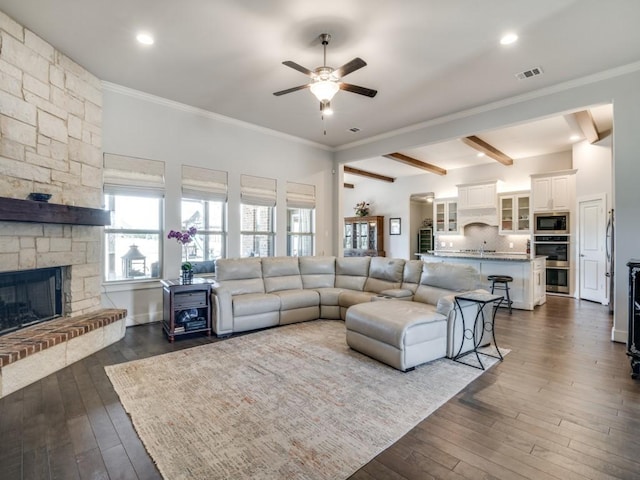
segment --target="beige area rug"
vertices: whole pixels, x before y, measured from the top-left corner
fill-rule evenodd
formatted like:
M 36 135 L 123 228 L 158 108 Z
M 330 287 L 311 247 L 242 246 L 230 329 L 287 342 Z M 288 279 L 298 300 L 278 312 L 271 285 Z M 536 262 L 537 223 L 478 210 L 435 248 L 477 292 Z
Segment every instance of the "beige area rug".
M 400 372 L 352 350 L 346 345 L 344 321 L 315 321 L 271 329 L 224 341 L 105 368 L 140 437 L 165 479 L 344 479 L 392 444 L 479 375 L 482 371 L 445 359 L 434 361 L 407 373 Z

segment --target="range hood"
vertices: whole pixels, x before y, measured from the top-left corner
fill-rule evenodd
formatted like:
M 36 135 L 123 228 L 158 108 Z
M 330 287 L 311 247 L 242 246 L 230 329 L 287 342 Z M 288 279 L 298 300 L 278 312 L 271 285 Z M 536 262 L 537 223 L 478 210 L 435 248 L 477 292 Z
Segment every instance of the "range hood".
M 490 226 L 499 226 L 498 217 L 498 213 L 496 208 L 480 208 L 476 209 L 466 209 L 458 212 L 458 221 L 461 228 L 471 224 L 482 224 Z

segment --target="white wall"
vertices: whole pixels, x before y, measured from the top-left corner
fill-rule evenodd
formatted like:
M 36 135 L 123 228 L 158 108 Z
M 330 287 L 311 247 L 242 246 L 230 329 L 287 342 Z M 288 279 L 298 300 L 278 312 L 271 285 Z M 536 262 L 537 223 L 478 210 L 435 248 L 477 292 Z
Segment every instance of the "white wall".
M 368 158 L 394 151 L 464 136 L 534 119 L 571 111 L 577 111 L 589 106 L 613 103 L 614 107 L 613 165 L 614 193 L 614 205 L 617 220 L 616 241 L 614 325 L 612 335 L 616 341 L 625 342 L 627 333 L 627 260 L 640 256 L 640 250 L 637 246 L 640 235 L 640 224 L 637 220 L 637 206 L 640 202 L 640 191 L 637 180 L 640 176 L 640 164 L 637 160 L 638 142 L 638 127 L 640 120 L 640 62 L 611 71 L 548 88 L 543 90 L 478 108 L 465 114 L 458 114 L 424 123 L 411 130 L 385 136 L 367 143 L 342 147 L 336 156 L 336 162 L 340 163 Z
M 180 227 L 181 166 L 185 164 L 227 171 L 229 184 L 228 205 L 228 257 L 240 256 L 240 189 L 240 175 L 247 174 L 277 179 L 278 192 L 276 214 L 277 232 L 275 255 L 286 255 L 286 182 L 290 181 L 316 185 L 316 254 L 334 255 L 337 242 L 334 232 L 334 181 L 332 153 L 318 145 L 146 94 L 105 83 L 103 114 L 103 152 L 164 161 L 166 178 L 165 211 L 165 226 L 167 230 Z M 161 287 L 157 281 L 126 285 L 106 285 L 102 304 L 127 308 L 133 324 L 159 320 L 162 315 Z M 178 276 L 181 254 L 179 244 L 165 241 L 163 254 L 164 277 L 174 278 Z
M 426 174 L 400 178 L 391 183 L 368 179 L 359 180 L 354 189 L 346 189 L 343 193 L 344 198 L 343 211 L 344 216 L 353 216 L 353 205 L 363 200 L 372 203 L 372 215 L 384 215 L 387 228 L 389 217 L 401 217 L 402 236 L 389 236 L 385 229 L 385 249 L 388 257 L 414 259 L 415 247 L 414 231 L 416 226 L 411 224 L 411 214 L 410 195 L 430 191 L 435 193 L 435 198 L 457 197 L 457 185 L 474 182 L 499 180 L 497 188 L 498 193 L 515 191 L 530 190 L 530 175 L 532 174 L 563 170 L 571 168 L 571 151 L 558 153 L 515 160 L 513 165 L 508 167 L 496 162 L 488 164 L 449 171 L 446 176 Z

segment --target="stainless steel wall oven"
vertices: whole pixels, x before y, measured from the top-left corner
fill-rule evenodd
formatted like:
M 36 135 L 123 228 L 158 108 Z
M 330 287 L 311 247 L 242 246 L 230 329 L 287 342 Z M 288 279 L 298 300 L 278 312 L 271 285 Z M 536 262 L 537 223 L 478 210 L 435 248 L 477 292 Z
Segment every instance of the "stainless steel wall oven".
M 570 251 L 570 235 L 536 235 L 534 243 L 535 255 L 542 255 L 547 257 L 546 264 L 546 276 L 547 292 L 569 294 L 570 262 L 571 258 Z

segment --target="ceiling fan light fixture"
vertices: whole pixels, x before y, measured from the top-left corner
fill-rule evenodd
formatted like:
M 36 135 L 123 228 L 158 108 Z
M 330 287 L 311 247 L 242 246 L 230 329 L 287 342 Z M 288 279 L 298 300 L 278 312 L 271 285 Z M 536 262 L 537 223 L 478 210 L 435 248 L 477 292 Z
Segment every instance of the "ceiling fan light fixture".
M 331 106 L 330 101 L 320 102 L 320 110 L 323 115 L 331 116 L 334 112 Z
M 338 84 L 336 82 L 328 80 L 321 80 L 315 82 L 311 84 L 310 89 L 316 98 L 322 103 L 326 102 L 330 102 L 331 100 L 338 91 L 340 89 Z

